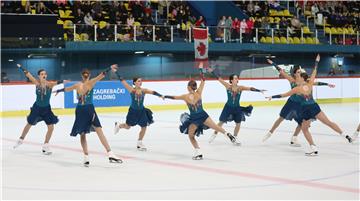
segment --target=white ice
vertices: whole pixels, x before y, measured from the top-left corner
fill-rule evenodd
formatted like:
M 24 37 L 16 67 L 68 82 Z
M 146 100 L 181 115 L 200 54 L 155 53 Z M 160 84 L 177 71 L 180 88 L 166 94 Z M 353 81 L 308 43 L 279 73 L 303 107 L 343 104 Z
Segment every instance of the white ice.
M 79 136 L 70 138 L 69 134 L 74 120 L 74 115 L 59 115 L 60 122 L 56 125 L 51 142 L 53 155 L 41 155 L 41 144 L 44 139 L 46 127 L 43 121 L 31 129 L 24 144 L 14 150 L 12 147 L 26 122 L 25 117 L 11 118 L 2 118 L 2 199 L 80 199 L 84 200 L 95 199 L 213 199 L 307 199 L 348 199 L 359 200 L 359 143 L 349 144 L 345 138 L 318 121 L 312 123 L 310 130 L 319 149 L 319 156 L 309 157 L 304 154 L 309 147 L 302 134 L 298 137 L 303 147 L 289 147 L 290 138 L 296 126 L 295 122 L 284 121 L 269 140 L 262 144 L 262 139 L 278 116 L 281 106 L 270 106 L 268 107 L 255 107 L 252 114 L 242 125 L 239 136 L 242 146 L 238 147 L 234 146 L 223 135 L 219 135 L 211 145 L 207 142 L 213 131 L 207 130 L 198 140 L 205 159 L 201 161 L 192 161 L 193 149 L 186 135 L 178 133 L 179 117 L 183 110 L 153 111 L 155 123 L 148 127 L 143 143 L 149 148 L 147 152 L 136 151 L 136 143 L 140 127 L 134 127 L 129 130 L 121 130 L 117 136 L 113 134 L 114 121 L 125 121 L 126 113 L 102 113 L 98 114 L 106 136 L 114 152 L 124 160 L 124 164 L 109 164 L 105 152 L 95 133 L 88 134 L 88 139 L 91 163 L 89 169 L 82 166 L 83 155 L 82 155 Z M 359 124 L 359 103 L 345 103 L 343 104 L 321 104 L 320 106 L 330 119 L 339 124 L 346 134 L 352 135 Z M 214 121 L 218 120 L 221 109 L 206 109 Z M 227 123 L 224 128 L 232 132 L 234 127 L 234 123 Z

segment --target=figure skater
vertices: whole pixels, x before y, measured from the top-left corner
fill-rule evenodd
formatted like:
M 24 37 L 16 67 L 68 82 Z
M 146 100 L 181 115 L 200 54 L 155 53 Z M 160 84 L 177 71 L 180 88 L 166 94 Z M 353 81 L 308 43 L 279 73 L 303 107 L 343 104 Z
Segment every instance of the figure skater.
M 290 146 L 299 147 L 302 145 L 298 141 L 297 137 L 301 130 L 301 120 L 298 118 L 301 106 L 300 101 L 301 103 L 301 97 L 296 94 L 292 94 L 288 99 L 286 103 L 283 107 L 280 112 L 279 117 L 274 123 L 272 127 L 268 133 L 264 136 L 263 141 L 264 142 L 271 137 L 274 132 L 282 122 L 285 119 L 290 121 L 294 119 L 297 123 L 297 126 L 291 138 L 290 142 Z M 298 65 L 292 68 L 291 76 L 286 73 L 275 63 L 271 60 L 267 58 L 267 62 L 275 67 L 279 71 L 280 75 L 288 80 L 292 89 L 302 82 L 301 73 L 305 71 Z M 334 89 L 335 85 L 322 82 L 315 82 L 314 85 L 323 86 L 328 86 Z M 317 61 L 318 62 L 320 61 L 320 57 L 318 54 Z
M 110 146 L 104 134 L 98 117 L 95 110 L 93 103 L 93 88 L 97 81 L 103 79 L 108 71 L 116 68 L 116 65 L 113 65 L 104 71 L 94 78 L 90 79 L 90 71 L 87 69 L 83 69 L 81 73 L 82 81 L 75 84 L 71 86 L 62 89 L 56 90 L 56 94 L 60 92 L 66 92 L 76 90 L 77 94 L 78 102 L 75 112 L 75 121 L 70 135 L 75 137 L 80 133 L 80 140 L 84 155 L 84 160 L 83 164 L 85 167 L 89 167 L 90 163 L 88 154 L 89 155 L 86 137 L 86 134 L 95 131 L 107 152 L 108 158 L 110 163 L 122 163 L 122 160 L 115 155 L 111 150 Z
M 220 76 L 218 71 L 210 68 L 208 71 L 212 73 L 226 89 L 228 99 L 221 113 L 219 120 L 218 126 L 223 127 L 221 126 L 225 123 L 234 121 L 235 123 L 234 133 L 234 137 L 237 138 L 241 125 L 241 121 L 245 121 L 245 116 L 250 116 L 253 108 L 252 104 L 246 107 L 240 106 L 240 99 L 242 91 L 251 91 L 264 93 L 263 92 L 267 90 L 260 90 L 253 87 L 249 87 L 238 85 L 239 79 L 237 75 L 233 74 L 229 76 L 229 83 L 225 82 Z M 218 132 L 216 130 L 209 140 L 209 143 L 212 143 L 216 137 Z
M 180 132 L 188 135 L 191 143 L 194 149 L 194 154 L 192 158 L 194 160 L 203 160 L 203 155 L 198 144 L 197 140 L 195 139 L 195 135 L 200 137 L 200 134 L 203 134 L 203 130 L 206 129 L 211 128 L 226 135 L 231 141 L 235 145 L 241 145 L 236 140 L 234 136 L 213 122 L 213 121 L 209 116 L 204 110 L 202 104 L 202 92 L 204 88 L 205 82 L 204 78 L 201 72 L 201 82 L 198 88 L 195 80 L 191 80 L 188 82 L 187 89 L 189 93 L 178 96 L 171 96 L 167 95 L 165 98 L 177 100 L 183 100 L 187 105 L 191 114 L 186 113 L 182 114 L 180 120 L 181 118 Z
M 305 73 L 301 73 L 301 78 L 302 76 L 303 81 L 300 85 L 293 88 L 293 89 L 286 93 L 273 96 L 267 97 L 270 101 L 273 98 L 280 98 L 290 96 L 294 94 L 298 94 L 301 99 L 300 117 L 298 117 L 298 121 L 301 121 L 301 128 L 303 132 L 306 139 L 310 145 L 311 151 L 305 154 L 311 156 L 318 155 L 318 149 L 313 141 L 312 136 L 309 130 L 310 124 L 312 120 L 319 119 L 323 123 L 331 128 L 339 134 L 344 136 L 343 131 L 341 129 L 337 124 L 329 120 L 325 114 L 320 108 L 313 98 L 312 93 L 312 89 L 317 71 L 318 61 L 319 63 L 319 54 L 316 60 L 314 69 L 312 75 L 308 81 L 308 75 Z M 351 137 L 345 134 L 345 137 L 350 144 L 353 141 Z
M 37 74 L 39 79 L 35 79 L 30 72 L 25 69 L 19 64 L 16 65 L 23 71 L 25 75 L 32 83 L 36 85 L 36 100 L 31 109 L 30 113 L 27 117 L 27 123 L 24 128 L 21 135 L 17 141 L 13 148 L 16 148 L 22 144 L 31 127 L 35 125 L 39 122 L 44 121 L 48 127 L 44 142 L 42 146 L 42 153 L 46 155 L 50 155 L 52 153 L 49 147 L 49 142 L 51 138 L 54 129 L 54 125 L 59 121 L 57 115 L 56 117 L 52 111 L 50 103 L 51 93 L 52 89 L 55 85 L 63 83 L 63 81 L 47 81 L 47 72 L 43 69 L 38 70 Z
M 130 86 L 121 76 L 118 70 L 115 70 L 115 72 L 121 82 L 124 86 L 129 92 L 131 96 L 131 104 L 128 111 L 126 118 L 126 123 L 115 122 L 114 134 L 117 134 L 121 128 L 129 129 L 134 126 L 139 125 L 141 128 L 138 139 L 137 144 L 137 149 L 140 151 L 146 151 L 147 149 L 143 143 L 143 139 L 145 135 L 147 127 L 154 122 L 153 120 L 152 111 L 149 109 L 144 107 L 144 102 L 145 94 L 151 94 L 160 97 L 164 100 L 164 96 L 155 91 L 149 90 L 150 89 L 141 88 L 142 83 L 142 79 L 138 77 L 133 78 L 133 83 L 134 87 Z

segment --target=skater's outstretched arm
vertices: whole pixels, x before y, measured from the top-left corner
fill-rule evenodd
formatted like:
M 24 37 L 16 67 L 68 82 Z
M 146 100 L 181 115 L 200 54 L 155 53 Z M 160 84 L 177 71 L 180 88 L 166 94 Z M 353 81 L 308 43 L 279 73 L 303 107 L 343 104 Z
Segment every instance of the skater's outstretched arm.
M 76 89 L 78 89 L 79 83 L 77 83 L 69 87 L 67 87 L 53 91 L 54 94 L 55 92 L 55 96 L 60 92 L 67 92 L 72 91 Z
M 319 86 L 327 86 L 331 88 L 334 88 L 335 86 L 336 85 L 324 82 L 314 82 L 314 85 Z
M 239 89 L 239 90 L 244 91 L 250 91 L 263 93 L 267 90 L 261 89 L 257 89 L 253 87 L 251 87 L 241 86 L 240 84 Z
M 216 77 L 221 84 L 227 89 L 231 87 L 231 85 L 223 80 L 220 76 L 220 73 L 217 69 L 209 68 L 208 72 L 209 72 Z
M 286 73 L 284 70 L 279 67 L 276 63 L 269 59 L 267 59 L 267 62 L 272 65 L 279 71 L 280 75 L 281 75 L 285 78 L 290 82 L 292 82 L 290 83 L 296 82 L 294 78 Z
M 55 81 L 49 81 L 49 87 L 52 88 L 55 86 L 60 84 L 70 82 L 67 80 L 59 80 Z
M 184 95 L 177 96 L 165 95 L 164 98 L 176 100 L 184 100 L 185 102 L 186 97 L 185 93 Z
M 316 59 L 313 72 L 312 72 L 309 82 L 309 84 L 313 85 L 314 83 L 315 78 L 317 73 L 318 64 L 320 60 L 320 55 L 318 54 L 316 58 Z
M 119 70 L 115 69 L 117 70 L 113 70 L 117 76 L 120 81 L 129 92 L 132 93 L 134 91 L 133 87 L 130 86 L 126 81 L 127 80 L 123 80 L 125 79 L 120 75 Z
M 163 99 L 165 98 L 162 94 L 158 93 L 158 92 L 147 89 L 145 89 L 143 90 L 145 94 L 151 94 L 159 97 Z
M 274 98 L 282 98 L 290 96 L 294 94 L 296 94 L 300 92 L 300 88 L 298 87 L 296 87 L 291 90 L 285 93 L 276 95 L 269 97 L 265 97 L 269 100 L 270 100 Z
M 202 92 L 204 88 L 205 82 L 205 81 L 206 80 L 202 79 L 198 88 L 196 91 L 201 97 L 202 93 Z
M 107 68 L 97 76 L 96 77 L 89 80 L 91 84 L 91 85 L 95 85 L 96 82 L 99 81 L 104 78 L 107 73 L 111 70 L 113 69 L 117 69 L 117 66 L 118 65 L 115 64 L 111 65 L 111 66 Z
M 35 78 L 33 77 L 31 73 L 24 68 L 23 68 L 21 64 L 17 64 L 18 68 L 20 68 L 23 72 L 24 74 L 33 84 L 38 85 L 39 83 L 39 81 Z

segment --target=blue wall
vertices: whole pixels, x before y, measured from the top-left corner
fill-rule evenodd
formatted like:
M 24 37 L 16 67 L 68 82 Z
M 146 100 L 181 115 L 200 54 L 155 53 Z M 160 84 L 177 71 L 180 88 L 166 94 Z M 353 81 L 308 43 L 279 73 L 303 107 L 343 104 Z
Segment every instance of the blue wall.
M 6 72 L 11 80 L 25 80 L 25 76 L 17 70 L 16 63 L 20 63 L 26 66 L 35 76 L 38 69 L 43 68 L 47 70 L 48 74 L 48 79 L 63 79 L 80 80 L 80 72 L 82 68 L 91 68 L 93 76 L 99 73 L 105 68 L 114 63 L 119 64 L 125 77 L 129 79 L 136 76 L 140 76 L 146 79 L 153 79 L 157 80 L 162 79 L 188 78 L 197 74 L 197 69 L 194 68 L 194 48 L 193 43 L 172 43 L 162 42 L 158 43 L 148 42 L 133 42 L 127 43 L 105 42 L 68 42 L 65 49 L 2 49 L 1 55 L 2 57 L 1 63 L 2 71 Z M 210 43 L 209 52 L 210 61 L 215 65 L 226 69 L 224 73 L 229 74 L 251 68 L 267 66 L 265 58 L 257 58 L 253 61 L 249 56 L 251 54 L 268 54 L 275 55 L 277 63 L 290 64 L 300 64 L 305 67 L 314 65 L 313 64 L 316 53 L 321 53 L 322 57 L 319 72 L 321 74 L 326 75 L 332 65 L 332 60 L 334 55 L 340 53 L 353 56 L 351 57 L 345 57 L 343 67 L 346 73 L 350 70 L 359 73 L 360 59 L 360 46 L 315 45 L 292 45 L 268 44 Z M 46 55 L 50 53 L 56 56 L 53 58 L 28 58 L 28 54 L 35 54 Z M 134 51 L 144 50 L 145 54 L 134 54 Z M 116 79 L 114 75 L 110 74 L 107 79 Z M 158 53 L 157 56 L 146 56 L 151 53 Z M 13 62 L 7 61 L 13 58 Z
M 57 58 L 47 59 L 33 59 L 27 58 L 27 54 L 18 54 L 16 58 L 13 54 L 2 54 L 2 71 L 6 72 L 11 80 L 25 80 L 25 76 L 16 67 L 17 62 L 22 63 L 35 75 L 39 68 L 44 68 L 47 70 L 49 79 L 61 79 L 80 80 L 80 72 L 82 68 L 89 68 L 92 72 L 93 77 L 109 66 L 114 63 L 119 64 L 121 74 L 127 79 L 131 79 L 134 77 L 139 76 L 149 80 L 176 79 L 188 78 L 192 76 L 197 75 L 198 71 L 194 67 L 194 55 L 191 53 L 173 53 L 172 56 L 148 56 L 144 54 L 137 55 L 128 53 L 127 54 L 110 52 L 110 53 L 101 52 L 97 53 L 92 52 L 88 53 L 65 53 L 59 54 Z M 231 53 L 209 53 L 211 65 L 220 67 L 224 69 L 223 74 L 228 75 L 234 73 L 239 73 L 243 70 L 267 66 L 265 57 L 252 59 L 248 53 L 241 53 L 233 52 Z M 300 64 L 310 72 L 314 63 L 315 53 L 303 53 L 299 54 L 287 53 L 271 53 L 277 57 L 273 60 L 280 64 Z M 350 70 L 360 73 L 360 54 L 354 54 L 354 58 L 345 57 L 344 62 L 342 67 L 346 73 Z M 319 70 L 319 75 L 327 75 L 328 71 L 333 65 L 334 54 L 327 54 L 323 53 L 321 59 Z M 106 79 L 116 79 L 115 74 L 109 73 Z M 8 62 L 9 58 L 15 59 L 15 62 Z

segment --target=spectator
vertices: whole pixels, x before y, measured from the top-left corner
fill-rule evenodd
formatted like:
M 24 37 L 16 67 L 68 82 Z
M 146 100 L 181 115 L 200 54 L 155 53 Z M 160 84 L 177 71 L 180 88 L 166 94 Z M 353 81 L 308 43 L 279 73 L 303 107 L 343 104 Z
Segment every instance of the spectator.
M 255 16 L 255 9 L 254 5 L 250 0 L 250 3 L 248 3 L 247 8 L 247 12 L 248 16 Z
M 316 2 L 312 5 L 311 10 L 312 16 L 316 16 L 316 15 L 319 11 L 319 9 L 317 3 Z
M 225 22 L 225 35 L 226 41 L 230 41 L 231 39 L 231 31 L 232 23 L 233 21 L 231 16 L 228 16 L 227 20 Z
M 91 35 L 93 31 L 92 32 L 92 28 L 94 25 L 93 19 L 89 11 L 85 16 L 84 18 L 85 26 L 85 31 L 90 35 Z
M 93 3 L 92 11 L 91 9 L 94 19 L 97 15 L 102 13 L 102 7 L 101 2 L 97 1 L 95 1 L 94 5 Z
M 147 14 L 151 15 L 152 11 L 151 6 L 150 4 L 146 4 L 144 7 L 144 11 L 145 15 Z
M 123 20 L 122 12 L 121 14 L 118 10 L 116 13 L 115 19 L 115 23 L 118 25 L 126 24 L 125 23 L 124 24 L 125 20 Z
M 84 17 L 85 17 L 83 12 L 82 12 L 80 8 L 79 7 L 76 11 L 75 15 L 74 16 L 74 20 L 75 24 L 83 24 L 84 22 Z
M 32 7 L 30 3 L 30 1 L 26 1 L 25 8 L 24 7 L 24 12 L 28 14 L 31 14 L 31 11 Z M 19 10 L 20 12 L 22 11 L 20 10 Z
M 203 17 L 204 16 L 200 16 L 199 18 L 195 23 L 195 27 L 205 27 L 205 21 Z
M 127 19 L 127 25 L 130 27 L 132 27 L 135 21 L 134 18 L 132 14 L 130 14 Z
M 170 41 L 171 37 L 171 35 L 170 31 L 168 27 L 168 25 L 165 21 L 164 26 L 161 26 L 159 32 L 159 41 Z
M 226 16 L 222 16 L 222 17 L 219 21 L 217 25 L 217 36 L 218 38 L 222 38 L 223 37 L 226 23 Z
M 85 24 L 88 26 L 93 26 L 94 24 L 92 16 L 91 15 L 89 11 L 85 16 L 84 19 Z
M 94 18 L 95 21 L 99 22 L 104 20 L 104 17 L 102 13 L 100 12 L 95 14 L 93 15 L 95 15 Z
M 269 35 L 271 31 L 270 29 L 270 25 L 268 17 L 262 17 L 262 20 L 261 33 L 265 35 L 265 36 Z
M 150 25 L 154 24 L 153 20 L 149 13 L 146 13 L 143 19 L 143 24 L 148 25 Z
M 105 28 L 101 29 L 99 29 L 98 34 L 98 40 L 101 41 L 114 41 L 114 30 L 110 24 L 108 23 L 107 23 Z
M 134 19 L 138 20 L 140 20 L 138 19 L 143 17 L 143 7 L 139 1 L 136 1 L 134 5 L 133 3 L 132 9 L 132 13 L 134 17 Z
M 232 32 L 231 37 L 232 35 L 232 41 L 237 40 L 239 39 L 240 33 L 240 22 L 236 16 L 234 19 L 234 21 L 232 21 L 232 27 L 231 25 Z
M 254 27 L 254 18 L 252 17 L 250 17 L 249 20 L 246 21 L 247 27 L 246 32 L 245 30 L 246 36 L 245 40 L 246 42 L 250 42 L 252 41 L 250 40 L 254 38 L 254 34 L 255 32 L 253 31 Z
M 254 6 L 254 10 L 255 14 L 260 14 L 261 12 L 261 7 L 260 7 L 258 2 L 256 2 Z
M 248 28 L 246 21 L 246 19 L 244 19 L 239 23 L 240 25 L 241 33 L 246 33 L 246 31 Z
M 40 2 L 37 3 L 36 8 L 36 14 L 48 14 L 50 13 L 46 7 L 45 7 L 44 3 L 40 1 Z
M 286 31 L 288 26 L 288 23 L 285 17 L 282 17 L 279 23 L 280 34 L 281 36 L 285 36 L 286 35 Z
M 110 17 L 109 22 L 112 24 L 116 24 L 116 15 L 118 11 L 119 2 L 118 1 L 114 1 L 113 3 L 112 1 L 112 4 L 109 9 L 109 19 Z

